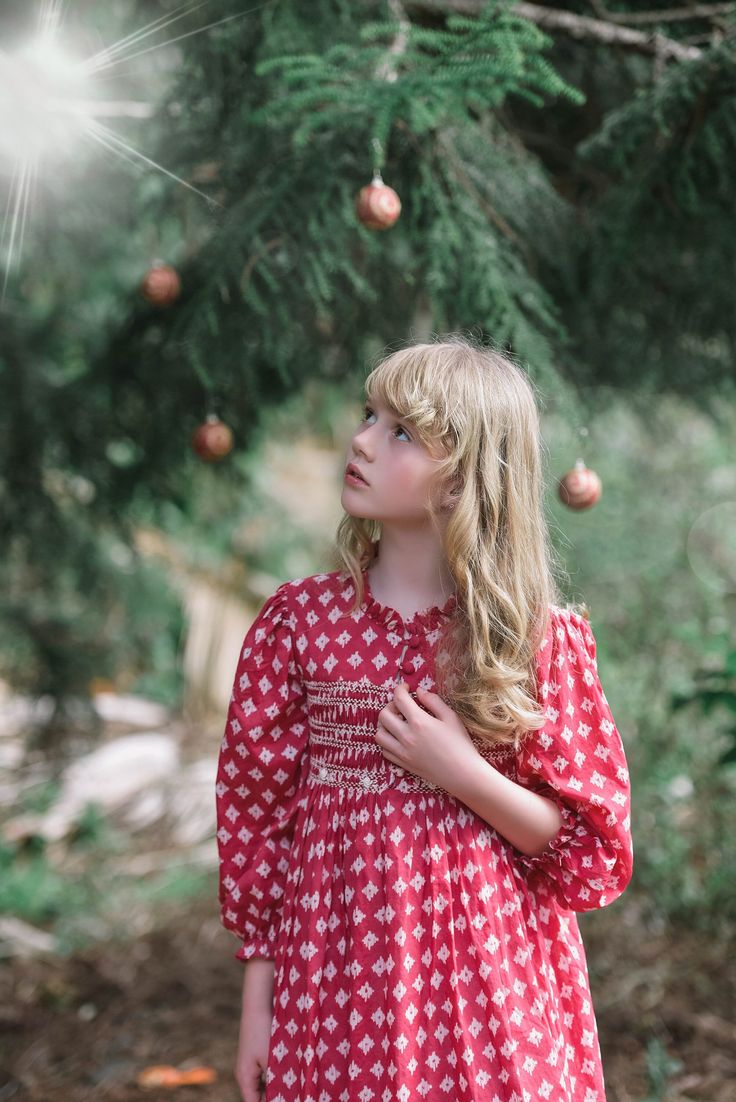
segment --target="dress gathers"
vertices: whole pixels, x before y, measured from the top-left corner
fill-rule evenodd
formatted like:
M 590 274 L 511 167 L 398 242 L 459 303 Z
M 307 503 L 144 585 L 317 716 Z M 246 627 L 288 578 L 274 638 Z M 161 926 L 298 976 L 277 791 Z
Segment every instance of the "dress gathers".
M 547 636 L 536 656 L 538 693 L 547 721 L 516 749 L 472 739 L 481 754 L 510 779 L 554 800 L 563 816 L 560 829 L 542 854 L 527 857 L 448 791 L 388 762 L 375 739 L 378 712 L 391 700 L 397 679 L 434 692 L 434 659 L 442 629 L 456 607 L 456 597 L 406 618 L 374 598 L 366 569 L 362 604 L 351 614 L 355 591 L 349 573 L 335 571 L 283 583 L 265 603 L 242 643 L 218 764 L 216 789 L 222 923 L 241 941 L 235 957 L 274 960 L 273 1015 L 264 1102 L 605 1102 L 604 1079 L 585 956 L 575 912 L 604 907 L 624 892 L 632 873 L 629 779 L 624 750 L 597 674 L 595 639 L 588 622 L 573 611 L 552 606 Z

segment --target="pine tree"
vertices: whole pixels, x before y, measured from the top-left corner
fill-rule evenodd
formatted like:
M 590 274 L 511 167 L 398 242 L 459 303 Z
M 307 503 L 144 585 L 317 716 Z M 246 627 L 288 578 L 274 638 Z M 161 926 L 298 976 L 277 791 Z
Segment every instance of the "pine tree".
M 138 180 L 112 167 L 103 185 L 112 190 L 103 225 L 100 176 L 76 179 L 77 193 L 60 217 L 62 186 L 30 234 L 22 276 L 10 281 L 0 336 L 3 543 L 9 550 L 1 567 L 4 670 L 58 696 L 86 684 L 91 662 L 60 659 L 62 634 L 77 656 L 101 639 L 111 669 L 130 646 L 116 647 L 109 626 L 120 582 L 111 546 L 124 546 L 144 505 L 152 517 L 170 501 L 187 509 L 195 463 L 187 449 L 191 431 L 211 408 L 223 415 L 247 449 L 266 410 L 315 381 L 356 387 L 372 354 L 407 338 L 458 329 L 488 336 L 520 358 L 546 391 L 562 376 L 573 385 L 609 384 L 632 390 L 645 404 L 667 389 L 689 395 L 716 414 L 723 394 L 733 396 L 733 211 L 736 128 L 733 4 L 705 4 L 644 12 L 634 3 L 515 4 L 500 0 L 280 1 L 239 13 L 223 0 L 205 5 L 210 30 L 180 40 L 177 76 L 146 128 L 157 144 L 151 155 L 210 199 L 151 171 Z M 377 169 L 402 198 L 403 211 L 395 227 L 379 234 L 358 224 L 354 196 Z M 177 265 L 183 294 L 165 313 L 141 301 L 137 286 L 153 252 Z M 150 2 L 130 6 L 130 29 L 173 8 Z M 179 23 L 183 35 L 203 24 L 199 10 Z M 152 640 L 134 641 L 144 659 Z

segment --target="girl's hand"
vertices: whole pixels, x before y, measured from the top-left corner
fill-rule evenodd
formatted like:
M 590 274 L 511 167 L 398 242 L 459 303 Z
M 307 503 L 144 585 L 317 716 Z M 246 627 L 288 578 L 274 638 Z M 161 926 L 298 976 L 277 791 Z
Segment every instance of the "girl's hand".
M 395 689 L 393 700 L 379 712 L 376 739 L 387 760 L 451 792 L 455 777 L 474 767 L 481 756 L 459 716 L 439 695 L 420 688 L 416 692 L 417 702 L 413 699 L 405 682 L 401 682 Z
M 265 1076 L 269 1049 L 272 1014 L 258 1011 L 242 1015 L 238 1050 L 236 1056 L 234 1071 L 235 1078 L 238 1084 L 243 1102 L 261 1102 L 265 1095 Z

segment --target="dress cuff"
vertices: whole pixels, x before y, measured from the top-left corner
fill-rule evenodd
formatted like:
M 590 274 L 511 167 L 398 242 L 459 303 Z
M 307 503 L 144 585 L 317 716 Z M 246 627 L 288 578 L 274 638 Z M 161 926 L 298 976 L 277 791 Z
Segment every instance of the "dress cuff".
M 576 814 L 569 806 L 558 799 L 550 796 L 546 793 L 542 793 L 548 798 L 553 798 L 562 817 L 562 822 L 557 832 L 549 842 L 543 851 L 535 855 L 520 854 L 520 858 L 527 870 L 536 871 L 552 865 L 562 866 L 570 842 L 575 836 Z
M 243 941 L 239 949 L 234 955 L 235 959 L 245 962 L 254 958 L 265 959 L 274 961 L 275 957 L 275 947 L 274 940 L 267 935 L 265 938 L 257 938 Z
M 235 955 L 236 960 L 245 962 L 257 957 L 262 960 L 271 961 L 275 959 L 275 951 L 279 934 L 278 927 L 270 925 L 259 932 L 253 931 L 250 937 L 240 934 L 240 947 Z

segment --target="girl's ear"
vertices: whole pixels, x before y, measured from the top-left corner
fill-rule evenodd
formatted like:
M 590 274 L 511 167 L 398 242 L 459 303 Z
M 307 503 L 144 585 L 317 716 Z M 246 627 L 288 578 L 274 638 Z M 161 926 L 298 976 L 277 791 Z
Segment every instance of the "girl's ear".
M 451 481 L 448 488 L 446 488 L 443 498 L 442 506 L 443 510 L 450 510 L 454 509 L 461 494 L 462 488 L 459 478 L 456 475 Z

